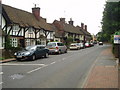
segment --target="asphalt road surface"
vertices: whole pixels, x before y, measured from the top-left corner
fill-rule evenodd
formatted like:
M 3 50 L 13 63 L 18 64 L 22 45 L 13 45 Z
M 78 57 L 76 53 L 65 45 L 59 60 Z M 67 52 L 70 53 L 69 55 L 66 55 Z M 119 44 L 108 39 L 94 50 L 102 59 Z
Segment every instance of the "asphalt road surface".
M 41 58 L 34 61 L 14 61 L 7 63 L 0 64 L 2 67 L 2 72 L 0 73 L 2 76 L 2 82 L 0 82 L 0 83 L 2 86 L 2 88 L 82 88 L 88 75 L 91 68 L 94 64 L 96 60 L 99 56 L 101 52 L 109 47 L 109 45 L 105 45 L 101 46 L 97 45 L 96 46 L 84 49 L 68 51 L 68 53 L 57 55 L 50 55 L 49 58 Z

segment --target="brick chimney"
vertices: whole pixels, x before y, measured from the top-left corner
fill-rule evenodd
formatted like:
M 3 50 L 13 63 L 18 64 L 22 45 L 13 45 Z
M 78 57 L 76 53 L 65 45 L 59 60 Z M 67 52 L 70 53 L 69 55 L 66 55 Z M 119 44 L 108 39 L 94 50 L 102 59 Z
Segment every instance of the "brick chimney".
M 75 24 L 74 23 L 74 20 L 73 22 L 71 17 L 69 23 L 71 25 Z
M 40 20 L 40 8 L 38 7 L 36 7 L 36 4 L 34 8 L 32 8 L 32 12 L 34 16 L 35 16 L 37 20 Z
M 60 21 L 64 23 L 65 23 L 65 18 L 60 18 Z
M 85 29 L 87 32 L 87 25 L 85 25 Z
M 84 29 L 84 23 L 81 23 L 81 29 Z

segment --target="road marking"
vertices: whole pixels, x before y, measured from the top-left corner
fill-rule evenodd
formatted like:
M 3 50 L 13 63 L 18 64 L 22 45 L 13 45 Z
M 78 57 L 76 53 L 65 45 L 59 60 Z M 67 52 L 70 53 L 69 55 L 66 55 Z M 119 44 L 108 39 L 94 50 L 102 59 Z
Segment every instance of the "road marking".
M 4 74 L 2 73 L 4 72 L 0 72 L 0 75 Z
M 51 63 L 50 64 L 50 65 L 55 63 L 57 62 L 53 62 Z
M 47 66 L 47 65 L 42 66 L 44 67 L 40 67 L 27 72 L 29 74 L 36 71 L 41 69 Z
M 53 62 L 47 65 L 43 65 L 43 66 L 32 70 L 27 72 L 29 74 L 33 72 L 37 71 L 43 68 L 53 64 L 57 62 Z
M 29 66 L 33 65 L 34 67 L 34 65 L 39 66 L 44 66 L 46 64 L 16 64 L 6 63 L 4 64 L 0 64 L 0 65 L 4 65 L 8 66 L 6 65 L 10 66 L 8 65 L 13 66 L 24 66 L 27 65 L 25 66 L 29 65 L 27 66 L 31 65 Z
M 3 84 L 3 82 L 0 82 L 0 84 Z

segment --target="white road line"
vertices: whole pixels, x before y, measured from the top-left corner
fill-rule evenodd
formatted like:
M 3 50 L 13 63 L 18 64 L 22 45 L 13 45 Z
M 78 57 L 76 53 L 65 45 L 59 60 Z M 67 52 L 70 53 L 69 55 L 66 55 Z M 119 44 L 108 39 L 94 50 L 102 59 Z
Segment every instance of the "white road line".
M 50 65 L 55 63 L 57 62 L 53 62 L 51 63 L 50 64 Z
M 3 84 L 3 82 L 0 82 L 0 84 Z
M 36 66 L 34 65 L 39 66 L 44 66 L 46 64 L 14 64 L 6 63 L 4 64 L 0 64 L 1 65 L 3 65 L 10 66 L 8 65 L 13 66 L 24 66 L 27 65 L 25 66 L 29 65 L 27 66 L 31 65 Z
M 33 72 L 37 71 L 43 68 L 53 64 L 57 62 L 53 62 L 47 65 L 45 65 L 41 67 L 37 68 L 27 72 L 29 74 Z
M 4 72 L 0 72 L 0 75 L 4 74 L 2 73 Z
M 40 67 L 27 72 L 29 74 L 36 71 L 41 69 L 47 66 L 47 65 L 42 66 L 44 67 Z

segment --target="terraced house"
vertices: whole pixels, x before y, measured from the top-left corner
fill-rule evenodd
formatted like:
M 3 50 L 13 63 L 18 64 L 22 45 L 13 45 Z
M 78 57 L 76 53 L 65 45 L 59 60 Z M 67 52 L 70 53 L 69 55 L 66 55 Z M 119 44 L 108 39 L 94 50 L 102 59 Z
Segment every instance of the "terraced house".
M 23 47 L 31 45 L 38 45 L 36 44 L 47 45 L 45 44 L 49 41 L 60 41 L 64 42 L 66 38 L 71 37 L 72 37 L 74 41 L 85 42 L 85 41 L 89 41 L 91 39 L 91 35 L 90 34 L 87 30 L 87 25 L 81 24 L 81 28 L 80 26 L 74 26 L 74 20 L 73 22 L 71 18 L 68 23 L 66 23 L 65 18 L 60 18 L 60 21 L 56 20 L 51 24 L 49 23 L 47 23 L 46 19 L 41 17 L 40 12 L 40 8 L 35 6 L 36 7 L 32 8 L 32 13 L 22 10 L 6 5 L 2 4 L 2 29 L 5 34 L 5 42 L 9 35 L 10 40 L 11 38 L 11 43 L 13 47 Z M 5 46 L 6 48 L 6 43 Z M 4 45 L 4 42 L 3 43 Z
M 57 29 L 58 31 L 56 33 L 58 37 L 59 35 L 59 41 L 64 41 L 66 38 L 71 37 L 73 38 L 73 41 L 84 42 L 90 41 L 91 39 L 91 35 L 87 30 L 87 25 L 85 25 L 82 23 L 81 22 L 81 27 L 79 26 L 74 26 L 74 20 L 73 22 L 71 18 L 69 22 L 68 20 L 68 23 L 66 23 L 65 18 L 60 18 L 60 21 L 56 20 L 53 22 L 53 23 Z
M 53 32 L 50 27 L 51 27 L 50 25 L 46 23 L 46 19 L 41 17 L 40 14 L 40 8 L 35 6 L 36 7 L 32 8 L 32 13 L 18 9 L 7 5 L 2 5 L 2 29 L 6 34 L 10 36 L 12 45 L 13 47 L 17 47 L 19 46 L 24 47 L 30 45 L 34 45 L 39 44 L 46 45 L 47 39 L 49 39 L 53 38 Z M 52 37 L 49 37 L 50 36 Z

